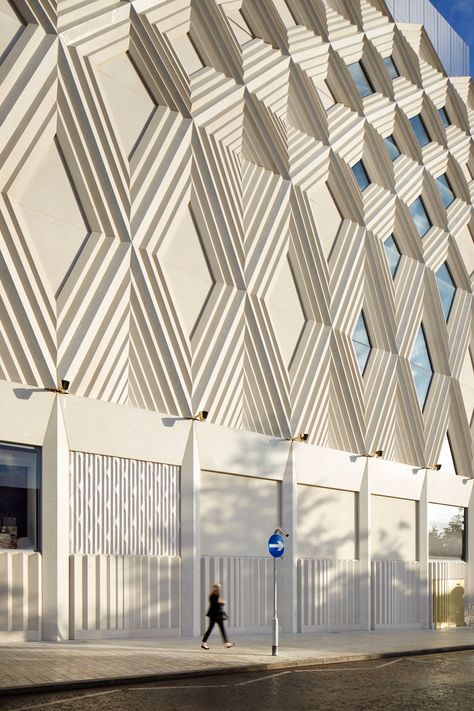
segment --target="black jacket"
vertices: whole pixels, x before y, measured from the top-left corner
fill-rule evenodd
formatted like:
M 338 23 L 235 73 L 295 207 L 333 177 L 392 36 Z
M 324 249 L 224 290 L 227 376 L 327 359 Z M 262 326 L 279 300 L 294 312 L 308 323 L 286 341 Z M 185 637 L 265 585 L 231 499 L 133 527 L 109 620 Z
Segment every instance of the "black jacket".
M 209 597 L 209 601 L 210 605 L 208 610 L 206 614 L 210 619 L 215 621 L 223 619 L 223 603 L 219 602 L 219 595 L 215 593 L 211 593 Z

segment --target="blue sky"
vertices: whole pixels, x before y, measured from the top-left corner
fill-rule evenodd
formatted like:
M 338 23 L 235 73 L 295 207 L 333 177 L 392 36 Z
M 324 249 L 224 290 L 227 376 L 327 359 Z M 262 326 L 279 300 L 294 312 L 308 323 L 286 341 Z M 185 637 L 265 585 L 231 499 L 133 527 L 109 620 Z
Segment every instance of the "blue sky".
M 455 30 L 466 42 L 470 48 L 470 66 L 471 76 L 474 76 L 474 0 L 431 0 L 432 3 L 447 20 Z

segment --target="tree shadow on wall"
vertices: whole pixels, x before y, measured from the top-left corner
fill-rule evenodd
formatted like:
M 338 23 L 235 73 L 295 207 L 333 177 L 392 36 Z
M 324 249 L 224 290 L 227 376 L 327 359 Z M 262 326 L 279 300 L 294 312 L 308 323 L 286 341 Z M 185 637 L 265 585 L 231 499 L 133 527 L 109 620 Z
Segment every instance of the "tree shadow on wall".
M 304 496 L 304 491 L 298 487 L 298 527 L 304 522 L 307 539 L 297 555 L 299 560 L 297 576 L 298 584 L 297 596 L 300 609 L 300 627 L 324 627 L 338 629 L 361 625 L 360 610 L 361 583 L 364 579 L 360 572 L 358 542 L 357 494 L 354 495 L 354 512 L 353 523 L 345 521 L 347 507 L 341 510 L 339 503 L 339 493 L 319 487 L 321 495 L 316 501 Z M 203 554 L 220 560 L 212 570 L 223 571 L 233 557 L 270 557 L 266 549 L 267 539 L 277 525 L 281 525 L 281 495 L 269 494 L 265 486 L 246 487 L 244 483 L 259 478 L 222 474 L 227 479 L 224 497 L 209 497 L 211 502 L 205 512 L 205 538 L 216 543 L 210 550 L 203 549 Z M 383 552 L 383 559 L 372 562 L 373 571 L 383 575 L 386 586 L 377 587 L 374 580 L 372 586 L 372 620 L 378 625 L 421 624 L 419 562 L 403 560 L 402 551 L 409 525 L 401 520 L 396 528 L 379 530 L 376 544 Z M 232 589 L 222 591 L 231 608 L 237 608 L 242 602 L 236 599 L 240 593 L 234 580 Z M 229 527 L 234 540 L 248 542 L 245 550 L 233 545 L 229 536 Z M 283 575 L 288 575 L 291 560 L 283 557 L 281 566 Z M 208 590 L 202 589 L 202 607 L 207 604 Z M 285 603 L 286 588 L 283 584 L 281 592 L 281 604 Z M 236 469 L 242 466 L 241 460 L 236 458 Z M 282 484 L 273 482 L 277 490 Z M 232 487 L 238 479 L 240 485 Z

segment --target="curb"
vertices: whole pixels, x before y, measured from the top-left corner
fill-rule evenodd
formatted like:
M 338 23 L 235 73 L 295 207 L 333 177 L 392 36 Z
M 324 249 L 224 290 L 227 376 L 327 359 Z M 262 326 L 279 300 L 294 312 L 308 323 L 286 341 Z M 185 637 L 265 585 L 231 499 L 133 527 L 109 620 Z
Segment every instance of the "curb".
M 350 655 L 317 659 L 311 658 L 292 661 L 271 662 L 224 668 L 211 668 L 179 672 L 140 675 L 78 680 L 5 687 L 0 688 L 0 697 L 43 693 L 92 688 L 102 688 L 154 682 L 184 680 L 188 679 L 246 673 L 264 672 L 276 669 L 281 670 L 290 670 L 299 667 L 312 667 L 335 664 L 366 661 L 379 659 L 442 654 L 470 651 L 474 650 L 474 644 L 452 646 L 401 651 L 396 651 Z

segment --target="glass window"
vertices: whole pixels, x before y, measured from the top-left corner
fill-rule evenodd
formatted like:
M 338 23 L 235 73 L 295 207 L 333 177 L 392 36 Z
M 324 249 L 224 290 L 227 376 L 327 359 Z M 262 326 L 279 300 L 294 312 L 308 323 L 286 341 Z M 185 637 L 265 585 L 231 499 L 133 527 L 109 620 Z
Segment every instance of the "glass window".
M 436 179 L 440 195 L 445 208 L 449 207 L 455 199 L 455 195 L 452 191 L 450 184 L 445 173 Z
M 451 125 L 451 121 L 450 121 L 447 113 L 445 108 L 441 106 L 438 110 L 440 117 L 445 128 L 449 127 Z
M 352 171 L 360 189 L 362 192 L 370 183 L 369 178 L 362 161 L 358 161 L 352 168 Z
M 421 409 L 423 409 L 431 382 L 433 374 L 429 354 L 426 343 L 423 327 L 420 326 L 412 351 L 410 359 L 410 366 Z
M 400 154 L 400 151 L 392 134 L 384 139 L 384 142 L 390 157 L 393 162 Z
M 433 558 L 455 558 L 461 560 L 465 559 L 465 511 L 463 507 L 459 507 L 441 504 L 428 503 L 429 556 Z
M 356 62 L 348 65 L 348 69 L 356 85 L 358 91 L 362 98 L 370 95 L 374 93 L 374 90 L 360 62 Z
M 431 139 L 428 134 L 426 128 L 420 114 L 409 119 L 410 123 L 419 143 L 422 147 L 430 143 Z
M 441 303 L 446 321 L 448 320 L 452 304 L 454 300 L 456 287 L 446 264 L 444 262 L 435 274 Z
M 393 80 L 400 76 L 395 64 L 391 56 L 390 56 L 383 59 L 384 64 L 388 71 L 390 78 Z
M 432 225 L 427 213 L 423 202 L 421 197 L 415 200 L 409 208 L 411 214 L 415 224 L 417 230 L 421 238 L 425 236 L 431 227 Z
M 371 349 L 371 345 L 363 313 L 361 311 L 352 337 L 352 340 L 358 363 L 361 374 L 363 374 L 369 358 Z
M 32 447 L 22 447 L 11 445 L 0 445 L 0 549 L 38 549 L 38 517 L 39 495 L 40 449 Z
M 401 255 L 396 243 L 392 234 L 383 242 L 387 259 L 390 271 L 393 279 L 399 264 L 401 257 Z

